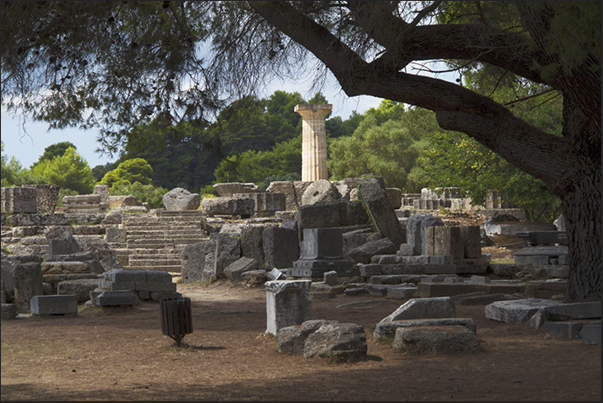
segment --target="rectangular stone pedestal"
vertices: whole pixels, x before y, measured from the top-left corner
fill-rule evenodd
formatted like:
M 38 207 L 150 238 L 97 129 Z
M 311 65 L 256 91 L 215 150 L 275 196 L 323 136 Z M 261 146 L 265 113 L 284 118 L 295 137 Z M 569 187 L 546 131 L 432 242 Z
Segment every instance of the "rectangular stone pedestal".
M 274 280 L 265 283 L 266 294 L 267 328 L 266 332 L 275 335 L 280 328 L 289 326 L 300 325 L 305 321 L 312 319 L 312 307 L 310 290 L 311 284 L 311 280 Z

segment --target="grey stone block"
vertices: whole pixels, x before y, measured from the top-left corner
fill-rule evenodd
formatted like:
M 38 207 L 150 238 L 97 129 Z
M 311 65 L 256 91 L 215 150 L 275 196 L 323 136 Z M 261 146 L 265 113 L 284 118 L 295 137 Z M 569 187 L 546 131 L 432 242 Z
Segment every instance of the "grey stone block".
M 30 301 L 33 296 L 40 295 L 44 295 L 41 266 L 40 263 L 32 262 L 15 265 L 14 271 L 14 278 L 15 302 L 18 312 L 23 313 L 30 313 Z
M 303 229 L 308 228 L 329 228 L 347 226 L 348 224 L 348 209 L 347 202 L 342 200 L 337 201 L 308 205 L 303 205 L 299 207 L 297 214 L 299 229 L 303 233 Z
M 586 345 L 601 345 L 601 321 L 597 322 L 594 322 L 590 324 L 583 326 L 580 332 L 580 336 L 583 340 Z
M 375 178 L 368 178 L 362 182 L 359 188 L 358 194 L 368 211 L 370 217 L 377 230 L 385 237 L 389 238 L 397 250 L 406 240 L 397 217 L 391 204 L 387 197 L 385 187 Z
M 224 273 L 227 278 L 233 282 L 238 283 L 242 281 L 242 274 L 248 271 L 256 270 L 261 268 L 261 263 L 254 259 L 249 257 L 242 257 L 237 260 L 229 265 L 224 269 Z
M 451 326 L 443 330 L 434 331 L 428 327 L 422 328 L 397 328 L 393 344 L 394 349 L 415 353 L 420 353 L 430 351 L 440 353 L 480 352 L 480 342 L 476 335 L 467 328 L 459 326 Z
M 135 285 L 135 291 L 144 291 L 153 292 L 157 291 L 164 292 L 175 292 L 177 289 L 177 283 L 157 282 L 136 282 Z
M 147 271 L 139 269 L 116 269 L 105 272 L 104 277 L 107 281 L 118 282 L 124 282 L 131 283 L 147 281 Z
M 456 317 L 456 311 L 454 303 L 450 297 L 434 297 L 432 298 L 413 298 L 402 305 L 391 314 L 380 321 L 379 323 L 395 321 L 395 320 L 418 319 L 447 318 L 451 318 Z
M 515 323 L 526 322 L 541 308 L 547 307 L 561 304 L 558 302 L 544 299 L 532 298 L 524 299 L 509 301 L 499 301 L 491 303 L 485 307 L 485 314 L 486 318 L 507 323 Z
M 167 272 L 160 270 L 147 270 L 147 277 L 146 281 L 148 282 L 152 282 L 159 283 L 159 282 L 166 283 L 172 283 L 173 279 L 171 274 Z
M 253 226 L 249 225 L 242 228 L 241 237 L 241 246 L 242 256 L 252 258 L 260 262 L 264 262 L 263 241 L 263 237 L 264 225 Z
M 215 251 L 214 275 L 218 278 L 222 278 L 225 277 L 224 270 L 227 266 L 239 259 L 241 256 L 240 236 L 233 234 L 224 233 L 220 234 L 212 234 L 212 237 L 215 237 L 216 246 Z
M 138 299 L 137 295 L 130 291 L 101 291 L 97 296 L 92 299 L 93 305 L 98 306 L 130 306 L 138 304 Z
M 263 233 L 263 245 L 265 264 L 265 268 L 269 270 L 275 267 L 279 269 L 288 268 L 292 267 L 294 261 L 298 259 L 300 255 L 299 240 L 297 231 L 280 227 L 265 227 Z
M 58 283 L 57 288 L 57 295 L 74 295 L 77 299 L 77 303 L 82 303 L 90 299 L 90 292 L 96 289 L 99 285 L 99 279 L 81 279 L 77 280 L 69 280 Z
M 35 315 L 54 315 L 77 314 L 78 310 L 78 298 L 74 295 L 50 295 L 46 296 L 35 296 L 30 299 L 30 312 Z
M 265 283 L 266 295 L 267 323 L 267 328 L 266 332 L 276 336 L 279 329 L 289 326 L 300 325 L 304 322 L 312 319 L 312 305 L 310 289 L 312 281 L 308 280 L 274 280 Z
M 476 326 L 475 321 L 471 318 L 440 318 L 438 319 L 423 319 L 401 320 L 397 320 L 389 322 L 381 322 L 377 324 L 373 333 L 373 338 L 377 340 L 382 339 L 393 339 L 395 335 L 396 329 L 402 327 L 406 328 L 415 327 L 421 327 L 458 326 L 463 326 L 475 333 L 476 331 Z
M 576 339 L 580 338 L 580 332 L 584 324 L 577 322 L 545 322 L 544 325 L 544 331 L 548 334 L 553 336 L 571 339 Z

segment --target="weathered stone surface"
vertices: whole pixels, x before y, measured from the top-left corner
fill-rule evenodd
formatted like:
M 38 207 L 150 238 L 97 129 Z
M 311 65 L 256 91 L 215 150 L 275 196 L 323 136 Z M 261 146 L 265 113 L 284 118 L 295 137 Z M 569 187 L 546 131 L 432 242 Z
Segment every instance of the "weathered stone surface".
M 303 205 L 298 208 L 297 218 L 300 231 L 306 228 L 327 228 L 347 226 L 348 224 L 348 211 L 347 202 L 341 200 L 331 202 L 321 203 L 310 205 Z
M 255 211 L 255 201 L 250 198 L 219 197 L 214 198 L 204 198 L 201 203 L 204 213 L 211 216 L 214 215 L 239 215 L 243 217 L 251 217 Z
M 255 214 L 260 217 L 271 216 L 277 211 L 286 211 L 286 197 L 284 193 L 268 192 L 257 192 L 255 193 L 236 193 L 231 197 L 242 199 L 253 199 L 255 204 Z
M 237 260 L 229 265 L 224 269 L 224 273 L 227 278 L 231 281 L 235 283 L 240 283 L 242 280 L 242 274 L 248 271 L 260 269 L 261 263 L 256 260 L 252 258 L 246 257 L 242 257 Z
M 230 197 L 237 193 L 253 193 L 257 191 L 257 186 L 253 183 L 249 183 L 232 182 L 228 183 L 219 183 L 213 185 L 213 189 L 222 197 Z
M 99 185 L 96 185 L 93 191 L 93 194 L 96 195 L 100 196 L 100 202 L 103 203 L 109 203 L 109 186 L 107 185 L 103 185 L 97 184 Z
M 354 225 L 359 226 L 370 224 L 370 219 L 368 214 L 361 200 L 353 200 L 348 202 L 347 203 L 348 210 L 347 213 L 347 225 L 352 226 Z
M 385 189 L 386 191 L 386 195 L 393 209 L 399 209 L 401 206 L 402 193 L 401 189 L 397 188 L 390 187 Z
M 426 241 L 427 247 L 427 255 L 431 256 L 446 255 L 451 256 L 455 259 L 462 259 L 464 256 L 464 246 L 462 242 L 460 226 L 431 226 L 426 227 L 427 233 Z
M 198 281 L 202 281 L 202 276 L 205 264 L 205 259 L 207 252 L 207 245 L 209 241 L 204 241 L 196 243 L 185 245 L 182 252 L 181 271 L 182 279 L 183 283 L 190 283 Z
M 335 321 L 331 321 L 322 325 L 315 331 L 308 336 L 304 344 L 304 358 L 312 358 L 317 356 L 323 358 L 327 358 L 337 362 L 358 360 L 366 356 L 367 350 L 366 334 L 364 328 L 360 325 L 353 323 L 340 323 Z
M 292 181 L 275 181 L 270 183 L 269 187 L 266 190 L 266 192 L 273 193 L 281 193 L 285 195 L 285 206 L 286 210 L 291 211 L 297 210 L 299 206 L 298 197 L 296 193 L 296 189 Z M 301 200 L 301 194 L 299 198 Z
M 541 308 L 527 321 L 527 325 L 537 329 L 542 326 L 545 322 L 552 321 L 564 321 L 574 319 L 593 319 L 601 317 L 601 301 L 596 301 L 590 302 L 571 303 L 548 306 Z
M 2 289 L 6 294 L 6 298 L 11 301 L 14 299 L 14 290 L 15 284 L 14 273 L 15 263 L 3 258 L 1 261 L 1 275 Z
M 20 213 L 37 213 L 36 189 L 28 187 L 1 187 L 1 209 L 2 213 L 7 213 L 11 214 Z
M 446 326 L 442 327 L 404 328 L 397 328 L 393 344 L 393 348 L 407 352 L 414 353 L 422 353 L 428 351 L 445 354 L 467 352 L 480 352 L 480 343 L 475 333 L 465 327 L 457 326 Z
M 583 326 L 583 323 L 577 322 L 544 322 L 544 332 L 552 336 L 570 339 L 576 339 L 580 338 L 580 332 Z
M 126 229 L 124 228 L 108 227 L 105 230 L 106 240 L 107 242 L 118 243 L 125 243 L 126 241 Z
M 388 238 L 383 238 L 366 243 L 347 252 L 347 256 L 353 259 L 357 263 L 362 263 L 366 264 L 371 263 L 371 258 L 376 255 L 386 255 L 396 253 L 396 247 L 392 241 Z
M 380 321 L 379 323 L 389 322 L 397 320 L 418 319 L 452 318 L 456 317 L 456 309 L 454 303 L 450 297 L 435 297 L 431 298 L 413 298 L 402 305 L 391 314 Z
M 601 321 L 593 322 L 589 324 L 583 326 L 580 332 L 580 336 L 583 340 L 586 345 L 601 345 Z
M 265 266 L 266 269 L 271 269 L 275 267 L 279 269 L 292 267 L 293 262 L 299 258 L 300 254 L 298 234 L 296 230 L 279 227 L 265 227 L 263 233 L 263 246 Z
M 30 313 L 30 308 L 29 303 L 32 297 L 38 295 L 44 295 L 44 292 L 42 282 L 42 272 L 40 263 L 34 262 L 28 262 L 30 263 L 17 264 L 14 269 L 14 276 L 15 304 L 19 313 Z
M 78 298 L 74 295 L 49 295 L 45 296 L 35 296 L 30 299 L 30 310 L 33 315 L 54 315 L 77 314 L 78 310 Z
M 311 284 L 311 280 L 274 280 L 265 283 L 266 294 L 267 328 L 266 332 L 276 336 L 279 329 L 289 326 L 300 325 L 304 322 L 312 319 L 312 303 L 310 291 Z
M 359 194 L 368 211 L 369 215 L 377 230 L 385 237 L 389 238 L 397 249 L 406 241 L 398 220 L 393 208 L 386 195 L 385 189 L 376 178 L 369 178 L 362 182 L 359 189 Z
M 471 318 L 442 318 L 438 319 L 422 319 L 400 320 L 396 320 L 388 322 L 381 322 L 377 324 L 373 333 L 373 339 L 389 339 L 393 340 L 397 329 L 401 327 L 407 328 L 411 327 L 446 326 L 463 326 L 475 333 L 476 331 L 476 326 L 475 321 Z
M 264 225 L 247 225 L 242 228 L 241 235 L 241 244 L 242 256 L 253 258 L 259 262 L 264 262 L 263 237 Z
M 528 321 L 539 309 L 560 304 L 559 302 L 544 299 L 532 298 L 524 299 L 509 301 L 499 301 L 491 303 L 485 307 L 485 316 L 489 319 L 507 323 L 518 323 Z
M 90 299 L 90 292 L 98 288 L 99 284 L 99 279 L 81 279 L 77 280 L 73 280 L 63 281 L 57 284 L 57 295 L 71 295 L 76 297 L 77 303 L 82 303 Z
M 284 353 L 303 354 L 305 342 L 309 335 L 315 332 L 320 326 L 333 321 L 321 320 L 309 320 L 304 322 L 300 325 L 283 327 L 278 330 L 276 336 L 278 344 L 278 351 Z
M 58 227 L 51 227 L 45 234 L 46 239 L 48 240 L 49 250 L 49 254 L 51 261 L 57 255 L 67 255 L 82 251 L 82 249 L 78 242 L 75 239 L 72 234 L 73 229 L 69 227 L 56 226 Z
M 113 306 L 132 306 L 138 304 L 138 298 L 136 294 L 130 291 L 122 291 L 103 291 L 99 293 L 99 294 L 92 298 L 93 306 L 106 306 L 110 307 Z
M 224 270 L 227 266 L 239 259 L 241 255 L 240 237 L 226 233 L 224 234 L 212 234 L 216 242 L 215 253 L 214 274 L 217 278 L 221 278 L 225 277 Z
M 194 210 L 198 209 L 200 203 L 200 199 L 198 193 L 192 193 L 187 190 L 183 188 L 174 188 L 167 193 L 162 197 L 163 203 L 167 211 L 177 211 Z
M 36 194 L 37 214 L 53 214 L 57 203 L 59 194 L 60 186 L 53 184 L 37 184 L 35 185 L 23 185 L 23 187 L 30 187 L 36 189 Z
M 335 201 L 341 199 L 341 195 L 335 186 L 329 181 L 325 179 L 321 179 L 313 182 L 306 188 L 302 196 L 302 205 L 312 205 L 318 203 L 322 203 Z

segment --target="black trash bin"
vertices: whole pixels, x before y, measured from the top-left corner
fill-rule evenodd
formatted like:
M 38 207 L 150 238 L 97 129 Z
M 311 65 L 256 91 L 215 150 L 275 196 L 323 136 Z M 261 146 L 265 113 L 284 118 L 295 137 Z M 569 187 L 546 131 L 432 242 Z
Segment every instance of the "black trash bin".
M 191 299 L 186 297 L 184 298 L 169 298 L 161 300 L 162 333 L 169 336 L 174 339 L 177 345 L 180 346 L 183 338 L 187 334 L 192 333 L 192 320 Z

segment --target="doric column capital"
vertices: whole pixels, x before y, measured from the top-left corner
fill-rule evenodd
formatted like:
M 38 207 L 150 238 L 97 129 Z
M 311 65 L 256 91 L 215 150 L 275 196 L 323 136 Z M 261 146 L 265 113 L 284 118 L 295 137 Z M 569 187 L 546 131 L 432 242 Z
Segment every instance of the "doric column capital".
M 294 112 L 298 113 L 304 118 L 323 118 L 327 116 L 333 108 L 333 104 L 299 104 L 294 107 Z

